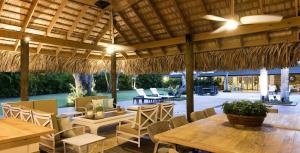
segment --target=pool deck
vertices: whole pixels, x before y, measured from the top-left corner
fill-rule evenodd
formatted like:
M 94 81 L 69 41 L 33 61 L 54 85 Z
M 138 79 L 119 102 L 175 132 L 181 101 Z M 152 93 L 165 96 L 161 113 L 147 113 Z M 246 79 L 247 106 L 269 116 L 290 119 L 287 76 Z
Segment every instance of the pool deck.
M 226 93 L 220 92 L 218 95 L 214 96 L 208 96 L 210 95 L 202 96 L 194 95 L 194 110 L 196 111 L 211 107 L 216 107 L 216 112 L 222 112 L 222 111 L 221 107 L 217 107 L 221 105 L 227 101 L 240 100 L 244 99 L 245 100 L 250 100 L 254 101 L 260 99 L 260 94 L 257 92 L 236 92 Z M 279 109 L 279 113 L 290 114 L 300 114 L 300 94 L 298 93 L 294 93 L 290 95 L 290 100 L 299 104 L 295 106 L 290 106 L 274 105 L 274 107 Z M 183 101 L 175 101 L 175 105 L 174 112 L 175 115 L 186 114 L 186 102 L 185 100 Z M 132 103 L 132 101 L 121 101 L 117 104 L 122 107 L 127 108 L 130 106 L 137 105 Z M 59 113 L 64 112 L 73 111 L 74 109 L 73 107 L 69 107 L 67 108 L 59 108 Z

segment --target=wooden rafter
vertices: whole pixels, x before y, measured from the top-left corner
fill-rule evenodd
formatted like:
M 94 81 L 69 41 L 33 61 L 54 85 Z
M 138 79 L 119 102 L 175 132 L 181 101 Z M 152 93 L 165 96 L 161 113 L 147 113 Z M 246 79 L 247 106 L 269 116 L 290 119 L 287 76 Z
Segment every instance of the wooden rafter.
M 97 24 L 101 18 L 103 13 L 105 12 L 103 11 L 99 11 L 97 14 L 96 18 L 94 19 L 93 23 L 89 28 L 87 32 L 85 34 L 83 38 L 83 43 L 86 39 L 87 41 L 87 39 L 90 35 L 92 31 Z
M 1 0 L 0 3 L 0 13 L 1 13 L 4 7 L 6 0 Z
M 95 42 L 99 42 L 101 39 L 107 32 L 108 31 L 110 30 L 111 25 L 110 21 L 107 22 L 109 23 L 105 25 L 101 31 L 102 32 L 99 32 L 95 40 Z
M 264 14 L 264 5 L 263 0 L 258 0 L 259 4 L 259 9 L 260 7 L 261 14 Z
M 75 20 L 71 27 L 67 33 L 67 39 L 69 39 L 71 35 L 75 30 L 82 17 L 84 16 L 89 6 L 88 5 L 84 5 L 84 7 L 83 5 L 79 14 Z
M 245 25 L 239 26 L 240 27 L 235 30 L 230 32 L 224 32 L 216 33 L 206 32 L 195 34 L 192 35 L 193 41 L 200 41 L 216 39 L 221 38 L 231 37 L 235 36 L 251 34 L 270 31 L 289 28 L 293 27 L 297 27 L 300 26 L 300 17 L 293 17 L 291 18 L 285 19 L 278 23 L 266 24 Z M 184 44 L 186 41 L 184 36 L 178 36 L 180 37 L 175 37 L 167 39 L 155 41 L 144 43 L 132 45 L 135 49 L 140 50 L 150 48 L 155 48 L 174 45 L 180 44 Z
M 186 19 L 186 18 L 183 13 L 178 4 L 176 0 L 172 0 L 173 5 L 174 5 L 176 10 L 179 14 L 183 22 L 183 23 L 185 26 L 187 30 L 187 33 L 190 33 L 191 29 L 191 28 Z
M 158 18 L 158 19 L 163 26 L 165 31 L 166 31 L 169 36 L 169 37 L 173 37 L 173 35 L 167 26 L 166 22 L 165 21 L 162 17 L 161 13 L 159 11 L 153 3 L 153 2 L 150 1 L 152 0 L 147 0 L 148 3 L 150 7 L 154 12 L 155 14 Z M 182 53 L 183 52 L 180 47 L 176 45 L 176 46 L 179 51 L 180 52 Z M 165 55 L 166 53 L 166 52 L 163 48 L 162 52 L 163 51 Z
M 140 35 L 139 34 L 136 30 L 136 29 L 132 27 L 132 25 L 127 21 L 129 20 L 126 20 L 122 12 L 121 14 L 120 12 L 119 16 L 129 29 L 138 40 L 140 42 L 144 42 Z
M 297 0 L 295 0 L 295 16 L 298 16 L 299 12 L 299 1 Z
M 41 50 L 43 45 L 41 44 L 43 43 L 39 43 L 37 47 L 37 54 L 39 54 Z
M 31 3 L 31 4 L 25 19 L 24 18 L 23 24 L 21 28 L 21 32 L 25 32 L 27 27 L 28 26 L 30 22 L 34 12 L 38 4 L 38 1 L 40 0 L 33 0 Z M 19 38 L 17 41 L 16 39 L 15 48 L 14 50 L 16 51 L 20 43 L 20 42 Z
M 68 1 L 69 0 L 62 0 L 62 1 L 59 7 L 51 21 L 47 29 L 46 35 L 49 35 L 51 32 L 54 26 L 62 12 L 66 5 Z
M 130 46 L 131 42 L 130 41 L 119 28 L 117 25 L 114 25 L 115 30 L 119 33 L 122 38 L 124 38 L 124 39 Z M 141 57 L 141 55 L 135 50 L 134 49 L 135 53 L 139 56 L 137 57 Z

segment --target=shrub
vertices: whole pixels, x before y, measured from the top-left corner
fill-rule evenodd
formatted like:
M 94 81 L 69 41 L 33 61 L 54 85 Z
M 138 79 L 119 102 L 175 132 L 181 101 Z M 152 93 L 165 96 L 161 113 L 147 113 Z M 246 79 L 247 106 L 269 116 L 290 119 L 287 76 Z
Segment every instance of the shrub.
M 243 100 L 239 101 L 234 101 L 231 103 L 226 102 L 223 106 L 223 112 L 226 114 L 230 114 L 246 116 L 266 116 L 267 112 L 267 108 L 265 104 L 264 105 L 261 101 L 257 101 L 253 103 L 250 101 Z

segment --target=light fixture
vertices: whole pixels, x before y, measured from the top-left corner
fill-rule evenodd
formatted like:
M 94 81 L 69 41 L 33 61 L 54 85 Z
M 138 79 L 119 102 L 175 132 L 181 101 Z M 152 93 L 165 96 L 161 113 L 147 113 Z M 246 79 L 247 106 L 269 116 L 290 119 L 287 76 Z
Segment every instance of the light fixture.
M 227 30 L 233 30 L 237 28 L 239 24 L 237 21 L 233 20 L 228 20 L 227 22 L 226 20 L 225 27 Z
M 112 46 L 108 46 L 106 49 L 106 51 L 108 54 L 112 54 L 114 51 L 115 50 Z
M 165 83 L 169 81 L 169 76 L 164 76 L 163 79 L 164 84 Z
M 26 37 L 23 39 L 27 42 L 31 41 L 30 40 L 30 37 Z

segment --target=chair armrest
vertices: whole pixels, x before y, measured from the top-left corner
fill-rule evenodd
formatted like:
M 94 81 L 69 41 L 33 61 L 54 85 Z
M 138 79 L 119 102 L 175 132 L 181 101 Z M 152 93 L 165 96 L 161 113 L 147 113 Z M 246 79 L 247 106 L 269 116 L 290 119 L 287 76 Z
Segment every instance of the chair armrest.
M 73 130 L 79 129 L 82 128 L 82 132 L 85 133 L 85 127 L 83 126 L 75 126 L 77 127 L 72 127 L 72 128 L 61 131 L 58 132 L 54 134 L 54 137 L 68 131 Z
M 132 124 L 134 124 L 134 125 L 139 127 L 140 125 L 135 122 L 136 121 L 130 120 L 124 120 L 119 122 L 119 126 L 120 126 L 122 122 L 128 122 Z
M 87 108 L 85 107 L 76 107 L 76 111 L 81 110 L 81 109 L 84 110 L 85 113 L 87 110 Z

